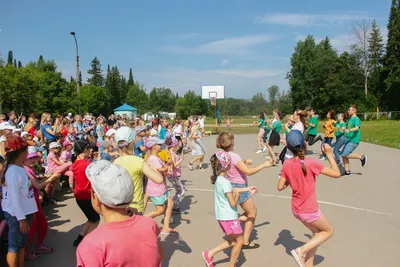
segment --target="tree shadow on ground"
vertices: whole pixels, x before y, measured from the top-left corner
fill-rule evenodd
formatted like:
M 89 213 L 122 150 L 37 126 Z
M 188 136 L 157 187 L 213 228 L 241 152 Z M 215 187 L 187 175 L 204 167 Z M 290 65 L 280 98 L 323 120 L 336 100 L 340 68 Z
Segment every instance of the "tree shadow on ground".
M 295 239 L 294 238 L 290 231 L 286 229 L 283 229 L 279 234 L 279 238 L 275 241 L 274 245 L 277 246 L 282 245 L 285 249 L 287 254 L 292 257 L 291 252 L 289 251 L 302 246 L 306 243 Z M 324 261 L 324 257 L 319 255 L 315 255 L 314 260 L 314 265 L 317 265 Z M 311 238 L 311 235 L 307 234 L 305 234 L 306 237 Z

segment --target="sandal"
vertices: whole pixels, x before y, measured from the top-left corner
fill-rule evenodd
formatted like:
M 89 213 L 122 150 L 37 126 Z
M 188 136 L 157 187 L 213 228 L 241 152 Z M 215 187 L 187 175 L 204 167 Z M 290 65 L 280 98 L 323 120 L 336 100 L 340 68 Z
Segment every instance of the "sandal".
M 242 250 L 245 249 L 256 249 L 260 247 L 260 245 L 256 243 L 249 242 L 246 246 L 246 244 L 243 244 L 242 249 Z M 251 245 L 252 244 L 254 245 Z
M 26 253 L 25 254 L 25 259 L 31 261 L 31 260 L 35 260 L 40 257 L 40 255 L 34 252 L 28 252 Z
M 304 267 L 304 264 L 303 263 L 305 255 L 302 254 L 304 253 L 302 253 L 300 248 L 300 247 L 293 250 L 291 250 L 291 253 L 296 262 L 299 267 Z
M 36 249 L 36 253 L 51 253 L 55 251 L 53 247 L 43 244 L 43 245 Z

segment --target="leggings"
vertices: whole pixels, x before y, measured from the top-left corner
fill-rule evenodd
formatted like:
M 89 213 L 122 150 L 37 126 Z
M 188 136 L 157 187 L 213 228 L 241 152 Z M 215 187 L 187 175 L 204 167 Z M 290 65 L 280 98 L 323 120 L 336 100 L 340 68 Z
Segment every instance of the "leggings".
M 46 218 L 42 208 L 40 204 L 39 199 L 36 199 L 38 210 L 35 214 L 32 222 L 28 236 L 28 244 L 26 247 L 26 251 L 28 251 L 28 249 L 32 243 L 33 239 L 37 233 L 37 247 L 38 247 L 42 246 L 47 235 L 48 229 L 48 222 Z
M 174 209 L 178 209 L 180 204 L 181 200 L 185 194 L 186 193 L 186 189 L 183 185 L 181 181 L 180 177 L 168 177 L 168 179 L 175 189 L 176 193 L 174 197 L 172 199 L 174 203 Z

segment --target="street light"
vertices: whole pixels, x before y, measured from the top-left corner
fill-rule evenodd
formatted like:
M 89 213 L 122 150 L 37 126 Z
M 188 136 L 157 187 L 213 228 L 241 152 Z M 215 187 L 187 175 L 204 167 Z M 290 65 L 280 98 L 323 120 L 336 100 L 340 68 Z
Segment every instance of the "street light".
M 76 48 L 76 83 L 77 87 L 78 103 L 78 114 L 80 114 L 80 102 L 79 98 L 80 92 L 80 83 L 79 66 L 79 60 L 78 45 L 75 32 L 70 32 L 70 34 L 74 37 Z

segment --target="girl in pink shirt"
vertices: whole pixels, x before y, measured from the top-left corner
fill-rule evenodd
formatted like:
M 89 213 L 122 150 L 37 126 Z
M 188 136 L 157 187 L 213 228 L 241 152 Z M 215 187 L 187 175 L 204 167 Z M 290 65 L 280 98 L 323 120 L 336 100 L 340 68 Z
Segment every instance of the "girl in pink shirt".
M 64 163 L 71 163 L 72 165 L 72 152 L 73 142 L 72 144 L 69 140 L 65 140 L 63 143 L 63 151 L 61 152 L 60 161 Z M 70 168 L 64 173 L 69 177 L 69 181 L 70 189 L 73 189 L 74 185 L 74 178 L 73 173 L 70 166 Z
M 151 179 L 148 179 L 146 190 L 146 195 L 148 196 L 155 206 L 156 210 L 144 215 L 147 217 L 154 218 L 160 216 L 164 214 L 164 226 L 161 232 L 163 234 L 177 234 L 178 232 L 170 228 L 170 220 L 172 213 L 173 206 L 173 202 L 169 195 L 165 182 L 165 175 L 164 178 L 164 183 L 158 184 L 154 183 Z M 149 155 L 147 158 L 147 162 L 155 169 L 162 174 L 168 171 L 169 167 L 169 163 L 165 164 L 158 156 L 158 154 L 161 150 L 164 143 L 164 141 L 156 137 L 151 137 L 146 140 L 145 145 L 148 150 Z
M 227 178 L 231 183 L 233 188 L 247 188 L 248 186 L 247 176 L 254 175 L 263 169 L 272 166 L 269 160 L 253 168 L 248 166 L 252 164 L 252 160 L 242 160 L 239 154 L 234 152 L 234 135 L 230 132 L 221 132 L 217 138 L 217 148 L 220 148 L 229 153 L 231 160 L 231 166 L 227 174 Z M 245 212 L 238 218 L 245 223 L 244 230 L 244 244 L 242 249 L 255 249 L 260 247 L 260 245 L 250 241 L 251 234 L 255 221 L 257 212 L 255 204 L 251 196 L 250 192 L 241 192 L 238 203 Z
M 316 176 L 323 174 L 335 178 L 340 178 L 340 172 L 333 155 L 333 150 L 329 145 L 325 144 L 322 149 L 327 156 L 331 167 L 329 169 L 316 160 L 305 158 L 304 136 L 299 130 L 293 130 L 288 133 L 286 138 L 287 148 L 293 153 L 294 157 L 284 162 L 277 188 L 280 192 L 289 185 L 292 187 L 292 211 L 295 217 L 301 221 L 306 227 L 312 231 L 313 236 L 309 242 L 291 251 L 291 253 L 299 267 L 307 266 L 308 267 L 313 266 L 314 257 L 316 253 L 318 246 L 326 241 L 332 236 L 334 231 L 333 227 L 326 217 L 320 212 L 317 201 L 315 188 L 316 182 Z

